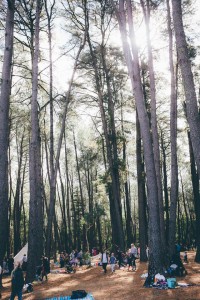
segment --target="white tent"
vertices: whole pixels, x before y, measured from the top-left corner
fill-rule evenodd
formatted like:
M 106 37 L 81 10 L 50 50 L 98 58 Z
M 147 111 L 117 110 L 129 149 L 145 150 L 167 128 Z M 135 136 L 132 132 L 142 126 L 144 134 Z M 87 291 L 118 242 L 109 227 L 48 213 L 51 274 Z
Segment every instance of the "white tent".
M 27 257 L 28 249 L 28 242 L 16 255 L 14 258 L 14 262 L 16 263 L 17 262 L 22 262 L 22 260 L 25 253 Z

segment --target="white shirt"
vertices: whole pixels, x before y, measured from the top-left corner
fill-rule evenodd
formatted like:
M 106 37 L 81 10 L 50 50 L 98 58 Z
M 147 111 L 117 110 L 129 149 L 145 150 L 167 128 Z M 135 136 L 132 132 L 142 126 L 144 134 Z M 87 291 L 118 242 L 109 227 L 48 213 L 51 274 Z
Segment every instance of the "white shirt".
M 108 263 L 107 256 L 106 252 L 105 254 L 104 252 L 102 255 L 102 263 Z

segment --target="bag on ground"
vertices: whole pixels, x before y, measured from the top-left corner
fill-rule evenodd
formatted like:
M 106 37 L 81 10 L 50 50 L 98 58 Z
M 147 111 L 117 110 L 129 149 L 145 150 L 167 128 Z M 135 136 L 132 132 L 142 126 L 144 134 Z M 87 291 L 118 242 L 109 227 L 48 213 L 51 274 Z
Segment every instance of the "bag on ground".
M 81 299 L 86 297 L 87 296 L 87 292 L 84 290 L 74 290 L 76 291 L 72 291 L 71 299 Z

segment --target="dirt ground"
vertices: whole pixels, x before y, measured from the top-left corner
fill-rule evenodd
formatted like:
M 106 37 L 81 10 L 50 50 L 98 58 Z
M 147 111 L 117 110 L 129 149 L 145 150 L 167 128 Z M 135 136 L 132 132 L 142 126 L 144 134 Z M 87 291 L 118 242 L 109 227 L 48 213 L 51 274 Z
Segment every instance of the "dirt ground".
M 95 300 L 110 300 L 117 299 L 130 300 L 135 299 L 140 300 L 153 300 L 157 299 L 166 300 L 170 299 L 177 300 L 181 300 L 185 299 L 190 300 L 200 300 L 200 264 L 194 263 L 194 251 L 188 252 L 188 263 L 184 265 L 188 274 L 182 278 L 177 278 L 177 282 L 182 282 L 196 285 L 192 286 L 186 287 L 178 287 L 174 289 L 160 290 L 153 288 L 147 288 L 143 287 L 144 281 L 140 276 L 147 271 L 147 264 L 137 262 L 137 271 L 127 271 L 127 269 L 120 269 L 116 268 L 115 274 L 111 273 L 109 265 L 107 274 L 103 274 L 101 267 L 97 266 L 84 270 L 78 269 L 75 274 L 48 274 L 48 281 L 43 283 L 39 282 L 34 282 L 34 291 L 31 293 L 26 293 L 23 295 L 23 299 L 30 300 L 37 300 L 54 297 L 71 295 L 72 290 L 83 289 L 92 294 Z M 10 281 L 10 277 L 4 277 L 3 282 L 2 299 L 9 299 L 11 282 Z

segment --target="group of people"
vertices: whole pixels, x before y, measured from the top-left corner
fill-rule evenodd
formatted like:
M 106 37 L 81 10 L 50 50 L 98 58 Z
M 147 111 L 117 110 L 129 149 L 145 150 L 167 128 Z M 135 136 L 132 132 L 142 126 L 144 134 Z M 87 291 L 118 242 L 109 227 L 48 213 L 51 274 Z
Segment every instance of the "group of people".
M 22 258 L 21 261 L 14 261 L 13 255 L 11 254 L 8 259 L 4 258 L 2 265 L 2 267 L 0 264 L 0 297 L 1 299 L 2 278 L 3 273 L 5 270 L 5 274 L 10 275 L 11 275 L 11 293 L 10 300 L 14 300 L 17 295 L 18 299 L 19 300 L 23 299 L 22 298 L 22 293 L 25 282 L 24 277 L 25 277 L 25 273 L 27 269 L 27 257 L 25 253 Z M 50 271 L 50 265 L 47 257 L 43 256 L 41 257 L 40 274 L 39 272 L 40 279 L 43 283 L 43 278 L 45 277 L 47 281 L 47 276 Z
M 0 285 L 1 281 L 3 270 L 8 270 L 7 274 L 11 275 L 11 283 L 12 283 L 10 300 L 13 300 L 17 295 L 19 300 L 23 299 L 22 298 L 22 294 L 24 283 L 24 273 L 27 269 L 27 257 L 25 253 L 20 262 L 15 263 L 12 253 L 7 260 L 5 257 L 2 268 L 0 265 Z M 116 258 L 113 251 L 109 257 L 107 250 L 103 251 L 101 255 L 101 263 L 105 274 L 107 271 L 107 266 L 109 262 L 111 266 L 111 272 L 114 273 L 116 264 L 118 261 L 119 268 L 125 264 L 127 265 L 128 269 L 136 269 L 135 261 L 138 256 L 138 250 L 133 243 L 130 248 L 125 254 L 119 249 L 117 249 Z M 78 251 L 75 248 L 69 255 L 65 250 L 59 254 L 59 263 L 61 268 L 69 264 L 82 266 L 83 263 L 87 265 L 91 265 L 91 256 L 89 251 L 83 252 L 82 250 Z M 36 270 L 36 274 L 42 282 L 44 278 L 48 281 L 48 274 L 50 271 L 50 264 L 48 258 L 43 255 L 41 258 L 41 263 Z M 95 256 L 100 252 L 95 248 L 91 255 Z
M 131 248 L 127 249 L 126 253 L 123 253 L 119 248 L 117 251 L 117 255 L 115 256 L 113 251 L 109 257 L 109 255 L 105 248 L 101 256 L 101 263 L 104 273 L 108 272 L 107 271 L 107 266 L 110 262 L 111 270 L 111 272 L 114 273 L 115 271 L 115 266 L 118 261 L 119 270 L 122 266 L 127 266 L 127 269 L 129 272 L 130 268 L 135 271 L 136 269 L 136 260 L 139 256 L 139 252 L 136 246 L 132 243 L 131 246 Z
M 76 248 L 74 251 L 73 249 L 69 255 L 65 250 L 59 254 L 59 260 L 60 268 L 66 267 L 68 265 L 78 266 L 79 264 L 80 268 L 83 264 L 88 265 L 92 264 L 91 263 L 91 259 L 90 252 L 88 251 L 84 252 L 81 250 L 78 251 Z

